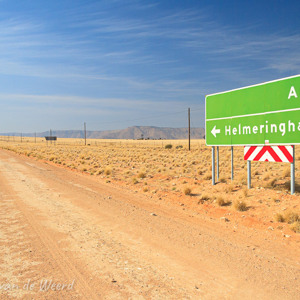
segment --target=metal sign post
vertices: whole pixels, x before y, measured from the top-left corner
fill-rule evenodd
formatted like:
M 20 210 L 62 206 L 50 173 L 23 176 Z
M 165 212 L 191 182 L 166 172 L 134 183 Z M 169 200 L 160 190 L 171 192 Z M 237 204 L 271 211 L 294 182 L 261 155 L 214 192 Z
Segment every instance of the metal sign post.
M 295 146 L 293 146 L 293 162 L 291 164 L 291 188 L 290 186 L 291 190 L 291 194 L 293 195 L 295 192 Z
M 217 181 L 219 181 L 219 146 L 217 146 Z
M 247 162 L 247 177 L 248 185 L 248 189 L 251 189 L 251 162 L 249 159 Z
M 234 164 L 233 159 L 234 161 L 233 150 L 233 146 L 231 146 L 231 179 L 233 182 L 234 178 Z
M 213 145 L 212 150 L 212 185 L 215 185 L 215 148 Z

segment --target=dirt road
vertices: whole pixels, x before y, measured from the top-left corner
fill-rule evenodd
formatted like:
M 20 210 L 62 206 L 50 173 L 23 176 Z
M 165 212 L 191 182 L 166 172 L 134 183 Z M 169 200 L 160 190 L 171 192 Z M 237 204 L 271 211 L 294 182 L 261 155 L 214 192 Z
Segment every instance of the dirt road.
M 1 150 L 0 159 L 0 299 L 12 299 L 18 297 L 24 299 L 300 299 L 300 246 L 294 241 L 284 237 L 280 238 L 271 231 L 262 232 L 227 222 L 212 219 L 206 216 L 181 207 L 175 207 L 161 200 L 103 182 L 98 179 Z

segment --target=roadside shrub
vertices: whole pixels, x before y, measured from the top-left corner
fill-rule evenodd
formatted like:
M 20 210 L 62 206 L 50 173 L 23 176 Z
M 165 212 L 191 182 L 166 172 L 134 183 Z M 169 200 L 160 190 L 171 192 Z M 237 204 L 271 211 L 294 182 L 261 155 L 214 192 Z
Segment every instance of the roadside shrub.
M 238 211 L 245 211 L 247 210 L 247 206 L 246 202 L 245 202 L 241 200 L 236 200 L 235 202 L 234 200 L 233 207 Z
M 184 190 L 184 194 L 187 195 L 191 195 L 192 190 L 191 189 L 190 187 L 186 187 Z
M 283 215 L 279 213 L 276 213 L 274 217 L 275 221 L 280 222 L 284 222 L 285 221 Z
M 265 185 L 265 187 L 271 188 L 275 186 L 277 181 L 276 178 L 274 178 L 268 181 L 267 182 Z
M 217 196 L 216 202 L 219 206 L 223 206 L 227 204 L 227 203 L 224 199 L 223 197 L 219 196 L 218 198 Z
M 283 214 L 277 213 L 274 217 L 274 219 L 278 222 L 285 222 L 289 224 L 293 224 L 299 222 L 300 222 L 300 219 L 299 214 L 292 211 L 288 211 Z
M 225 191 L 226 193 L 230 193 L 233 192 L 234 188 L 234 185 L 232 184 L 230 184 L 225 187 Z
M 172 147 L 172 144 L 167 144 L 166 146 L 165 144 L 165 149 L 172 149 L 173 145 Z
M 290 229 L 291 227 L 291 230 L 297 233 L 300 233 L 300 220 L 297 221 L 291 224 Z
M 110 167 L 106 167 L 104 171 L 104 174 L 108 176 L 109 175 L 111 175 L 112 171 Z
M 212 174 L 207 174 L 204 176 L 204 180 L 211 180 L 212 178 Z
M 295 222 L 300 221 L 299 215 L 296 213 L 292 211 L 288 211 L 284 214 L 284 218 L 285 222 L 289 223 L 290 224 L 294 223 Z
M 205 194 L 202 194 L 200 198 L 200 200 L 209 200 L 210 199 L 209 195 Z
M 243 192 L 244 197 L 247 197 L 248 195 L 248 190 L 249 189 L 245 188 L 242 190 Z
M 142 179 L 146 177 L 146 174 L 143 172 L 141 172 L 137 175 L 139 176 L 137 177 Z

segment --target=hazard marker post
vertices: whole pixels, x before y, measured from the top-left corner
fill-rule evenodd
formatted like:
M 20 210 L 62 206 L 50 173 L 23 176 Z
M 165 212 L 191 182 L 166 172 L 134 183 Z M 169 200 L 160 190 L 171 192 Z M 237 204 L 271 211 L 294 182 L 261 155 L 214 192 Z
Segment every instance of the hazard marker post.
M 291 163 L 291 185 L 290 190 L 291 188 L 291 194 L 295 194 L 295 146 L 244 146 L 244 160 L 247 160 L 248 165 L 252 161 L 259 161 L 280 162 L 284 162 Z M 249 172 L 247 177 L 249 178 Z M 251 183 L 251 177 L 250 179 L 250 185 Z M 249 182 L 247 186 L 249 187 Z

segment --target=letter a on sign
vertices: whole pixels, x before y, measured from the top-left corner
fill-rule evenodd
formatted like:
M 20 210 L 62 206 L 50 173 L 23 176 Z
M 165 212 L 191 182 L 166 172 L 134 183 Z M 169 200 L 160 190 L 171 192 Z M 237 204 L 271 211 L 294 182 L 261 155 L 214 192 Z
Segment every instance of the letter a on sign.
M 292 86 L 289 93 L 288 99 L 290 99 L 293 95 L 293 97 L 297 98 L 297 94 L 295 90 L 294 86 Z

